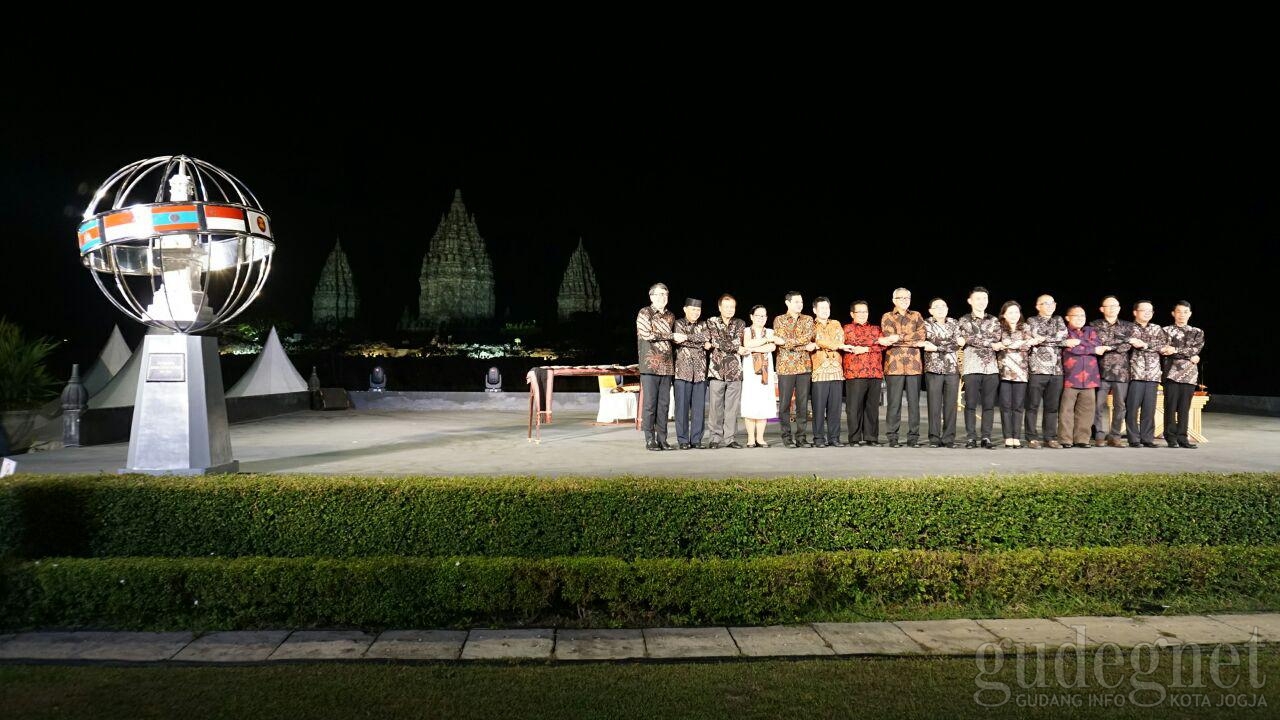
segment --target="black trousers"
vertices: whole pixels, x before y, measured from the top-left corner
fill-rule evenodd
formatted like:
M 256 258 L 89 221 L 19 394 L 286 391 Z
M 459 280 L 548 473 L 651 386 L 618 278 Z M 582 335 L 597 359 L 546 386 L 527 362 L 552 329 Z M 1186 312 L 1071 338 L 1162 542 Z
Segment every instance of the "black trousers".
M 955 441 L 956 433 L 957 407 L 959 376 L 954 374 L 925 373 L 928 410 L 928 430 L 930 442 L 950 445 Z
M 975 440 L 979 439 L 976 416 L 978 408 L 982 407 L 981 432 L 980 437 L 988 439 L 992 436 L 994 421 L 994 411 L 999 383 L 999 375 L 994 373 L 987 374 L 973 373 L 964 375 L 965 417 L 965 424 L 968 440 Z
M 902 397 L 905 391 L 908 407 L 908 419 L 907 438 L 909 443 L 916 443 L 919 439 L 920 411 L 919 407 L 921 375 L 887 375 L 885 379 L 887 392 L 886 417 L 886 439 L 891 443 L 898 439 L 901 422 L 901 413 Z
M 813 416 L 813 435 L 815 443 L 819 441 L 826 443 L 839 442 L 840 438 L 840 413 L 843 391 L 843 382 L 838 380 L 812 382 Z
M 1051 440 L 1057 437 L 1058 416 L 1063 386 L 1063 377 L 1059 375 L 1031 374 L 1026 395 L 1025 437 L 1029 440 Z M 1038 431 L 1037 416 L 1042 403 L 1044 408 L 1043 432 Z
M 704 428 L 707 381 L 695 382 L 676 379 L 674 383 L 674 390 L 676 407 L 674 415 L 678 443 L 701 444 Z
M 808 420 L 808 403 L 810 394 L 811 376 L 808 372 L 801 374 L 778 374 L 780 426 L 781 435 L 785 442 L 793 438 L 789 408 L 793 394 L 795 401 L 795 427 L 794 441 L 798 442 L 806 440 L 805 426 Z
M 1145 381 L 1131 380 L 1129 383 L 1125 418 L 1128 443 L 1153 444 L 1155 439 L 1154 429 L 1155 425 L 1155 410 L 1157 383 L 1153 381 Z
M 999 393 L 1002 421 L 1002 432 L 1004 439 L 1022 440 L 1023 419 L 1025 408 L 1027 387 L 1028 383 L 1002 380 L 999 384 Z
M 1164 438 L 1170 444 L 1186 444 L 1190 442 L 1188 434 L 1191 403 L 1196 388 L 1194 384 L 1182 383 L 1166 379 L 1163 384 L 1164 392 Z
M 881 382 L 881 378 L 856 378 L 844 380 L 845 404 L 849 443 L 864 442 L 878 442 L 878 420 Z
M 642 429 L 647 439 L 652 434 L 658 441 L 665 442 L 667 437 L 667 420 L 669 411 L 670 395 L 674 378 L 670 375 L 641 374 L 642 391 L 644 395 L 642 411 Z

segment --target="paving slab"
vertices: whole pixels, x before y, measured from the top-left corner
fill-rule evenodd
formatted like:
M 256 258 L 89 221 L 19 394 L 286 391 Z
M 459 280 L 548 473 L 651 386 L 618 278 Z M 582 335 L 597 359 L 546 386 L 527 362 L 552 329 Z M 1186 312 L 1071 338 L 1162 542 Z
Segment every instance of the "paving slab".
M 1259 640 L 1263 642 L 1280 642 L 1280 613 L 1249 613 L 1247 614 L 1217 614 L 1207 616 L 1221 622 L 1252 632 L 1257 629 Z
M 763 657 L 768 656 L 800 656 L 833 655 L 834 651 L 811 626 L 766 626 L 762 627 L 729 627 L 730 632 L 743 655 Z
M 394 630 L 381 633 L 368 650 L 364 657 L 377 658 L 427 660 L 457 660 L 467 637 L 467 631 L 435 630 Z
M 79 660 L 154 662 L 170 659 L 191 642 L 194 636 L 191 632 L 146 633 L 133 632 L 77 631 L 73 632 L 42 632 L 22 633 L 0 647 L 0 659 Z
M 238 631 L 216 632 L 203 635 L 182 649 L 173 659 L 177 661 L 204 662 L 257 662 L 264 661 L 283 643 L 290 633 L 286 630 L 274 631 Z
M 899 621 L 894 623 L 913 640 L 924 648 L 928 654 L 949 655 L 974 655 L 983 644 L 997 642 L 998 638 L 992 633 L 972 620 L 963 619 L 932 621 Z
M 841 655 L 916 655 L 925 653 L 924 649 L 900 628 L 890 622 L 864 622 L 860 623 L 816 623 L 812 625 L 817 632 L 832 648 L 835 653 Z
M 1173 645 L 1182 643 L 1176 638 L 1164 634 L 1141 618 L 1098 616 L 1066 616 L 1053 619 L 1071 628 L 1082 626 L 1086 637 L 1086 647 L 1093 647 L 1106 643 L 1113 643 L 1119 647 L 1130 648 L 1142 644 L 1148 644 L 1163 640 L 1164 644 Z
M 545 629 L 481 629 L 471 630 L 462 649 L 461 659 L 547 659 L 551 657 L 555 643 L 555 630 Z
M 1145 623 L 1167 636 L 1171 636 L 1184 643 L 1207 645 L 1214 645 L 1222 643 L 1243 644 L 1249 642 L 1251 635 L 1250 631 L 1240 628 L 1203 616 L 1153 616 L 1141 618 Z
M 373 642 L 374 638 L 372 634 L 360 631 L 309 630 L 294 632 L 269 656 L 268 660 L 335 660 L 360 658 Z
M 653 658 L 665 658 L 734 657 L 739 655 L 739 649 L 728 629 L 723 627 L 710 627 L 706 628 L 650 628 L 642 630 L 648 657 Z
M 1084 633 L 1071 628 L 1055 620 L 1049 619 L 1029 618 L 1031 619 L 976 619 L 978 624 L 1002 640 L 1006 639 L 1013 644 L 1027 646 L 1042 644 L 1047 648 L 1054 648 L 1069 644 L 1075 644 L 1083 647 L 1087 646 L 1087 638 Z
M 641 658 L 645 657 L 645 643 L 641 629 L 560 629 L 556 634 L 554 657 L 560 660 L 609 660 Z

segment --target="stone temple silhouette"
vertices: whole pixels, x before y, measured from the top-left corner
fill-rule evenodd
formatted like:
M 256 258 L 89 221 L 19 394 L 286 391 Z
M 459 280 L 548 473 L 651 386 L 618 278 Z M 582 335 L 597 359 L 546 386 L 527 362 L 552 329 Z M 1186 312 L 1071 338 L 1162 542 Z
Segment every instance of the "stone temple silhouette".
M 313 312 L 312 321 L 315 326 L 336 325 L 348 320 L 355 320 L 359 311 L 359 297 L 353 281 L 351 269 L 338 239 L 324 266 L 313 297 Z
M 600 313 L 600 289 L 592 266 L 580 237 L 577 247 L 570 258 L 561 284 L 557 301 L 558 318 L 562 321 L 569 320 L 574 313 Z
M 428 329 L 450 324 L 474 324 L 493 319 L 495 311 L 494 279 L 492 263 L 484 239 L 479 233 L 474 217 L 467 214 L 460 190 L 456 190 L 452 204 L 431 239 L 421 272 L 417 328 Z

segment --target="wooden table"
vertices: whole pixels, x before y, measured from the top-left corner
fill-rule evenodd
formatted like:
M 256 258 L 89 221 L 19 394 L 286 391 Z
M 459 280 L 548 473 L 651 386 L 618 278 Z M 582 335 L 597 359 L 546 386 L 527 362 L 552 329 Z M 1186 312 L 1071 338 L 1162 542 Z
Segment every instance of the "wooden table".
M 529 371 L 525 379 L 530 387 L 530 410 L 528 432 L 528 438 L 531 442 L 540 443 L 540 428 L 543 423 L 551 424 L 554 381 L 555 377 L 596 377 L 614 375 L 639 377 L 640 373 L 638 363 L 629 366 L 613 365 L 583 366 L 540 366 Z M 546 410 L 541 410 L 541 392 L 535 374 L 539 370 L 546 371 Z M 637 430 L 641 427 L 642 412 L 637 412 L 635 422 Z M 638 407 L 643 408 L 643 388 L 637 399 Z

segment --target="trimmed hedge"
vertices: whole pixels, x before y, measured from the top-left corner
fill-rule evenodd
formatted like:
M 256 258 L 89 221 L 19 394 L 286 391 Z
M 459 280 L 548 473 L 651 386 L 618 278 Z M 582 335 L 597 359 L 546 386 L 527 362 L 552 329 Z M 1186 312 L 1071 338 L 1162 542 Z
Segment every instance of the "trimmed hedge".
M 1280 547 L 1132 547 L 966 553 L 943 551 L 858 551 L 740 559 L 499 558 L 491 557 L 313 559 L 309 558 L 167 558 L 49 559 L 7 564 L 0 568 L 0 625 L 8 627 L 89 627 L 131 629 L 247 629 L 269 627 L 436 627 L 480 624 L 627 625 L 791 623 L 850 617 L 920 617 L 939 607 L 959 608 L 969 615 L 1011 616 L 1029 613 L 1090 614 L 1132 600 L 1174 602 L 1191 597 L 1201 611 L 1230 608 L 1233 602 L 1275 603 L 1280 597 Z
M 789 479 L 760 480 L 463 478 L 339 478 L 323 476 L 228 476 L 201 478 L 158 478 L 138 476 L 19 477 L 0 482 L 0 556 L 31 558 L 52 556 L 269 557 L 465 556 L 669 558 L 709 557 L 744 558 L 811 552 L 902 549 L 974 550 L 1140 545 L 1280 545 L 1280 473 L 1092 476 L 1040 475 L 1006 477 L 847 480 Z

